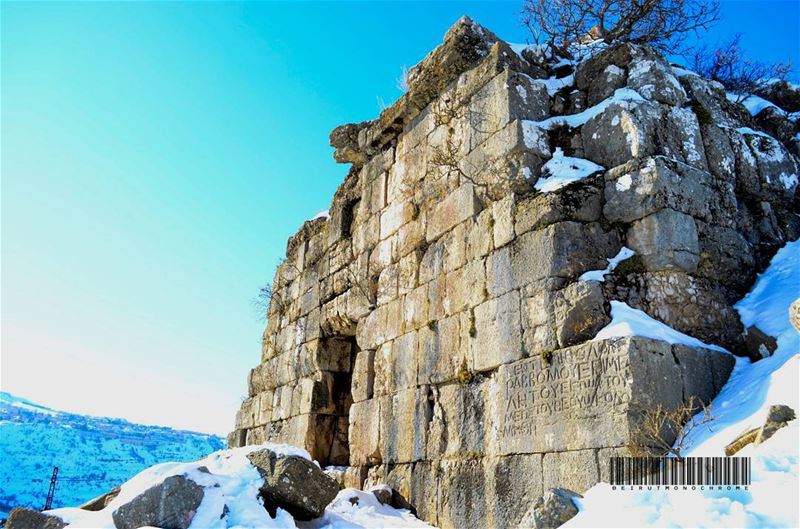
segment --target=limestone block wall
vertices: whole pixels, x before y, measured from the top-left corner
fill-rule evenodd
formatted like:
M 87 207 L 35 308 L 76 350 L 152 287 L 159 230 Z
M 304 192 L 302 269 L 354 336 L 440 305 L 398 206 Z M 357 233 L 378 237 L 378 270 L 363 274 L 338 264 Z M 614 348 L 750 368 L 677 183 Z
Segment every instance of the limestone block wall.
M 353 166 L 334 196 L 329 218 L 309 221 L 288 241 L 286 258 L 276 272 L 260 363 L 249 375 L 249 398 L 243 402 L 228 442 L 232 447 L 275 440 L 305 447 L 323 465 L 346 465 L 345 484 L 358 487 L 388 481 L 411 501 L 422 517 L 442 527 L 513 526 L 543 489 L 557 485 L 582 491 L 604 477 L 608 458 L 629 446 L 641 411 L 659 404 L 671 408 L 695 396 L 708 403 L 726 380 L 734 361 L 730 355 L 642 338 L 592 339 L 610 320 L 610 300 L 621 300 L 688 334 L 739 351 L 743 330 L 732 307 L 777 246 L 800 235 L 796 200 L 798 161 L 779 140 L 747 132 L 749 116 L 726 99 L 719 86 L 695 76 L 677 77 L 664 59 L 645 47 L 621 46 L 598 50 L 590 57 L 552 57 L 538 49 L 516 52 L 486 29 L 464 18 L 449 30 L 443 43 L 409 73 L 409 91 L 374 121 L 340 127 L 331 134 L 336 160 Z M 536 182 L 553 175 L 551 162 L 562 155 L 590 160 L 604 169 L 554 192 L 538 192 Z M 624 245 L 636 252 L 602 282 L 579 279 L 587 271 L 604 269 Z

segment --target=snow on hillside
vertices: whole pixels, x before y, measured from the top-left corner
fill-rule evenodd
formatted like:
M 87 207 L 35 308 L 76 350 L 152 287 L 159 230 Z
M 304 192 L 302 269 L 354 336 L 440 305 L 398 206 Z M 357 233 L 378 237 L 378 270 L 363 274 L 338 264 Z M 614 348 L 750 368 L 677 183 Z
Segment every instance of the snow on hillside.
M 800 448 L 800 429 L 795 419 L 759 447 L 749 445 L 735 455 L 752 457 L 753 482 L 749 490 L 683 491 L 614 491 L 610 485 L 601 483 L 586 492 L 582 500 L 578 500 L 580 513 L 563 527 L 798 527 L 800 523 L 798 512 L 798 463 Z M 692 432 L 688 438 L 689 449 L 685 456 L 724 456 L 724 447 L 745 430 L 762 425 L 771 404 L 785 404 L 800 412 L 800 335 L 790 324 L 788 314 L 789 305 L 800 296 L 800 240 L 788 244 L 776 254 L 767 270 L 761 274 L 749 294 L 736 305 L 745 326 L 755 325 L 777 338 L 778 348 L 772 356 L 755 363 L 740 357 L 730 378 L 712 405 L 713 422 Z
M 133 424 L 121 419 L 84 416 L 53 410 L 4 392 L 0 392 L 0 511 L 0 519 L 6 518 L 9 511 L 16 506 L 40 508 L 44 505 L 53 467 L 59 466 L 59 476 L 53 506 L 79 505 L 119 485 L 143 469 L 165 461 L 193 461 L 223 447 L 224 441 L 216 436 L 161 427 Z
M 170 476 L 185 475 L 205 489 L 203 498 L 189 528 L 216 529 L 228 528 L 257 529 L 337 529 L 430 527 L 406 510 L 399 510 L 380 503 L 373 493 L 349 489 L 341 490 L 321 517 L 308 522 L 296 522 L 290 514 L 278 507 L 275 518 L 271 518 L 259 497 L 259 492 L 264 480 L 246 456 L 252 451 L 267 448 L 280 455 L 293 455 L 311 459 L 307 451 L 292 446 L 267 444 L 218 451 L 199 461 L 191 463 L 164 463 L 141 472 L 123 485 L 119 495 L 101 511 L 93 512 L 72 508 L 57 509 L 48 512 L 61 518 L 74 528 L 114 528 L 112 512 L 148 489 L 160 483 Z

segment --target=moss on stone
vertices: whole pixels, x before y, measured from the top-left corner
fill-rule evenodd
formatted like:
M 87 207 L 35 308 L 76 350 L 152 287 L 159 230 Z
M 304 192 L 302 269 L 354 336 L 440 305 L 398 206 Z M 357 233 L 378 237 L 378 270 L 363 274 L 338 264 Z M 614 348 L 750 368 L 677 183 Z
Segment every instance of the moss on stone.
M 551 364 L 552 358 L 552 351 L 542 351 L 541 353 L 541 357 L 543 365 L 549 366 Z
M 473 372 L 469 370 L 466 360 L 467 359 L 463 359 L 458 371 L 457 375 L 457 379 L 460 384 L 464 385 L 468 384 L 472 381 L 475 376 Z
M 468 330 L 469 336 L 474 339 L 477 335 L 477 330 L 475 324 L 475 320 L 474 309 L 470 309 L 469 317 L 470 319 L 470 325 Z
M 701 126 L 711 125 L 714 124 L 713 118 L 707 109 L 698 101 L 693 99 L 691 102 L 691 107 L 693 111 L 697 117 L 698 121 Z
M 614 271 L 614 275 L 622 279 L 627 278 L 630 274 L 641 273 L 646 271 L 643 260 L 640 255 L 635 255 L 621 262 L 620 262 Z

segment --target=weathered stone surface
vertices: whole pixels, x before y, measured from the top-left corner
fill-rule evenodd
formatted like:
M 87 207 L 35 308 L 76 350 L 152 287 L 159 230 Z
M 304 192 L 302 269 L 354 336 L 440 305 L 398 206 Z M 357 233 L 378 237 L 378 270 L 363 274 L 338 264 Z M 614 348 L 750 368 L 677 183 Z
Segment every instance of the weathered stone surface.
M 330 455 L 337 421 L 336 416 L 312 413 L 291 417 L 284 420 L 270 422 L 264 427 L 248 430 L 248 434 L 260 434 L 256 437 L 248 437 L 247 444 L 259 444 L 268 441 L 291 444 L 306 449 L 316 459 L 326 461 Z
M 770 438 L 780 429 L 786 426 L 788 422 L 796 419 L 795 411 L 790 407 L 786 405 L 771 405 L 766 419 L 759 431 L 754 442 L 756 446 L 764 442 Z
M 344 472 L 343 487 L 348 488 L 362 489 L 367 478 L 369 467 L 365 466 L 351 466 L 346 468 L 345 472 Z
M 764 442 L 774 435 L 778 430 L 786 426 L 789 421 L 796 419 L 796 415 L 794 411 L 791 407 L 784 405 L 771 405 L 767 417 L 764 423 L 761 427 L 749 429 L 741 434 L 724 448 L 726 456 L 733 456 L 751 443 L 757 446 Z
M 334 153 L 334 159 L 339 163 L 353 163 L 359 165 L 363 165 L 366 161 L 366 157 L 364 153 L 358 149 L 358 136 L 359 132 L 370 124 L 369 122 L 363 122 L 358 124 L 349 124 L 338 127 L 331 132 L 330 137 L 330 145 L 336 149 Z
M 202 487 L 184 476 L 170 476 L 161 483 L 148 489 L 132 500 L 116 509 L 112 514 L 115 526 L 119 529 L 135 529 L 147 526 L 154 526 L 166 529 L 188 529 L 204 496 L 204 491 Z
M 784 80 L 773 82 L 758 91 L 758 95 L 774 103 L 787 112 L 800 112 L 800 90 L 794 85 Z
M 78 507 L 80 509 L 90 511 L 98 511 L 104 509 L 113 499 L 117 497 L 121 489 L 119 486 L 89 501 Z
M 488 489 L 487 503 L 491 506 L 490 511 L 489 526 L 496 527 L 516 527 L 522 519 L 528 507 L 543 491 L 540 476 L 542 476 L 542 456 L 538 454 L 521 454 L 502 457 L 492 457 L 483 459 Z
M 518 236 L 531 230 L 538 230 L 559 222 L 567 220 L 583 222 L 592 222 L 600 220 L 602 207 L 602 192 L 593 186 L 583 185 L 574 185 L 566 188 L 557 193 L 544 193 L 520 198 L 516 203 L 515 222 L 515 234 Z
M 645 50 L 637 50 L 639 56 L 632 61 L 628 69 L 628 86 L 636 90 L 647 99 L 674 106 L 681 106 L 686 100 L 686 93 L 674 75 L 669 65 L 664 59 L 653 53 L 641 53 Z
M 419 357 L 418 383 L 423 384 L 437 384 L 453 380 L 457 377 L 460 369 L 464 366 L 471 366 L 472 360 L 468 354 L 467 343 L 462 345 L 462 317 L 457 314 L 438 321 L 433 324 L 421 328 L 418 335 Z
M 778 346 L 776 339 L 760 330 L 757 326 L 749 326 L 745 332 L 745 346 L 749 352 L 757 358 L 765 358 L 772 355 Z
M 350 459 L 352 464 L 363 465 L 381 463 L 383 459 L 381 447 L 381 401 L 377 399 L 371 399 L 359 402 L 355 402 L 351 405 L 349 415 L 350 419 L 349 434 Z
M 795 411 L 789 406 L 780 404 L 771 406 L 764 424 L 760 429 L 755 440 L 756 447 L 757 446 L 770 438 L 781 428 L 786 426 L 788 422 L 796 419 Z
M 699 244 L 697 236 L 697 229 L 694 219 L 690 216 L 671 209 L 663 209 L 633 223 L 628 233 L 629 246 L 640 256 L 648 270 L 655 271 L 675 268 L 689 272 L 695 272 L 699 261 Z
M 591 339 L 603 327 L 610 321 L 607 304 L 599 283 L 594 281 L 577 281 L 560 290 L 555 299 L 554 311 L 556 335 L 559 347 L 565 347 Z
M 249 453 L 247 458 L 258 470 L 265 483 L 260 491 L 267 507 L 279 507 L 287 511 L 299 520 L 307 520 L 321 516 L 328 505 L 338 493 L 339 487 L 336 481 L 325 473 L 315 464 L 299 456 L 279 456 L 267 448 Z
M 622 168 L 607 173 L 604 193 L 606 201 L 603 207 L 603 214 L 608 221 L 628 223 L 644 217 L 664 208 L 669 208 L 699 218 L 704 218 L 709 215 L 712 202 L 711 174 L 661 157 L 650 157 L 635 165 L 636 169 L 622 173 Z
M 22 507 L 17 507 L 12 509 L 5 523 L 4 527 L 8 529 L 63 529 L 67 524 L 61 518 L 34 510 Z
M 434 208 L 428 221 L 428 227 L 426 233 L 426 237 L 429 242 L 441 236 L 446 231 L 463 221 L 477 214 L 480 210 L 481 206 L 475 194 L 472 184 L 465 184 L 448 196 L 439 204 Z
M 730 355 L 714 351 L 702 351 L 708 355 L 685 355 L 680 366 L 675 361 L 670 345 L 659 341 L 636 337 L 606 341 L 591 342 L 501 366 L 496 375 L 498 409 L 497 424 L 497 444 L 501 454 L 548 452 L 589 449 L 601 446 L 624 446 L 630 442 L 630 422 L 640 410 L 659 404 L 669 408 L 674 407 L 691 394 L 683 390 L 704 391 L 700 397 L 708 395 L 706 386 L 695 381 L 695 377 L 704 377 L 710 362 L 722 381 L 726 380 L 734 362 Z
M 483 371 L 493 369 L 498 366 L 522 358 L 523 352 L 520 346 L 522 342 L 522 333 L 520 315 L 520 299 L 517 292 L 513 291 L 498 298 L 490 300 L 474 309 L 474 320 L 475 336 L 470 336 L 470 347 L 472 355 L 472 366 L 477 371 Z
M 595 450 L 579 450 L 575 451 L 549 453 L 543 454 L 543 485 L 544 489 L 565 488 L 583 493 L 600 480 L 600 463 Z
M 511 270 L 516 286 L 523 286 L 548 277 L 557 277 L 568 278 L 575 277 L 588 270 L 605 268 L 606 258 L 615 255 L 619 248 L 619 242 L 614 232 L 605 232 L 599 224 L 593 223 L 586 224 L 570 221 L 556 223 L 540 230 L 528 232 L 516 238 L 512 244 L 512 255 Z
M 355 357 L 351 387 L 351 391 L 354 402 L 358 402 L 372 398 L 374 392 L 375 370 L 374 361 L 375 363 L 375 352 L 370 350 L 359 352 Z
M 582 127 L 581 132 L 586 158 L 607 168 L 611 168 L 627 162 L 632 159 L 654 155 L 655 147 L 649 139 L 654 133 L 659 116 L 656 107 L 651 103 L 632 101 L 626 101 L 609 105 L 603 112 L 592 118 Z
M 438 520 L 441 527 L 482 527 L 492 508 L 487 501 L 487 490 L 488 486 L 483 466 L 479 460 L 456 460 L 441 462 L 441 473 L 450 485 L 440 490 L 438 506 Z
M 678 270 L 667 270 L 655 273 L 645 272 L 641 258 L 634 256 L 615 270 L 612 281 L 616 286 L 616 297 L 627 302 L 630 306 L 642 310 L 671 327 L 707 342 L 721 345 L 735 351 L 742 350 L 741 336 L 744 330 L 739 319 L 738 313 L 730 306 L 725 296 L 725 291 L 713 282 Z
M 795 123 L 780 110 L 771 106 L 765 108 L 754 117 L 754 120 L 759 129 L 766 131 L 768 134 L 785 143 L 789 143 L 795 134 Z
M 525 516 L 519 526 L 519 529 L 556 529 L 574 517 L 579 512 L 573 501 L 573 498 L 582 497 L 578 494 L 566 489 L 557 488 L 549 490 L 531 506 L 530 510 Z
M 388 505 L 396 509 L 405 509 L 411 511 L 412 515 L 416 513 L 415 508 L 396 490 L 388 485 L 381 485 L 370 488 L 370 492 L 372 492 L 381 504 Z
M 627 83 L 627 68 L 633 58 L 632 54 L 636 49 L 630 46 L 622 46 L 614 47 L 598 54 L 580 64 L 575 73 L 575 84 L 579 89 L 588 93 L 588 104 L 592 106 L 612 95 L 616 89 L 624 87 Z
M 681 378 L 685 395 L 693 396 L 703 404 L 709 405 L 711 401 L 722 388 L 733 369 L 735 361 L 734 356 L 699 348 L 677 344 L 672 346 L 672 352 L 674 360 L 678 365 L 681 373 Z
M 387 463 L 406 463 L 425 459 L 427 427 L 431 412 L 428 399 L 428 390 L 423 387 L 418 389 L 406 389 L 381 399 L 380 437 L 383 451 L 383 461 Z
M 427 434 L 427 459 L 450 458 L 456 457 L 460 454 L 484 454 L 489 417 L 486 408 L 488 396 L 488 386 L 479 377 L 468 381 L 464 380 L 442 386 L 432 391 L 432 413 Z

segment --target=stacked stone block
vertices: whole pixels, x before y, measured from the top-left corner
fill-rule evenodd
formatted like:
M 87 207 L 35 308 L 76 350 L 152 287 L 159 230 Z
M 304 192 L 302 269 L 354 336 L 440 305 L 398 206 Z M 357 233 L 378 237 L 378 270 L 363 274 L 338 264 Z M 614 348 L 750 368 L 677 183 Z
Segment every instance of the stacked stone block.
M 726 381 L 734 360 L 730 354 L 636 337 L 592 340 L 610 320 L 609 300 L 622 300 L 677 329 L 736 350 L 743 331 L 731 306 L 780 242 L 800 234 L 795 205 L 797 161 L 779 141 L 742 132 L 747 118 L 711 83 L 695 77 L 678 79 L 664 60 L 646 47 L 614 46 L 577 65 L 575 84 L 554 92 L 542 80 L 561 70 L 540 55 L 516 52 L 485 29 L 463 18 L 445 35 L 445 42 L 410 72 L 408 92 L 374 121 L 340 127 L 330 135 L 337 161 L 353 164 L 333 199 L 329 218 L 309 221 L 288 241 L 286 259 L 276 272 L 260 364 L 250 373 L 249 397 L 243 404 L 228 442 L 233 446 L 271 441 L 306 447 L 321 464 L 347 465 L 345 485 L 358 487 L 387 481 L 409 499 L 421 517 L 443 527 L 514 526 L 543 489 L 560 485 L 580 492 L 605 477 L 608 458 L 634 443 L 640 414 L 658 405 L 674 409 L 694 396 L 708 403 Z M 550 194 L 532 188 L 556 148 L 605 166 L 606 171 Z M 580 280 L 582 273 L 603 268 L 624 245 L 637 252 L 603 282 Z M 577 115 L 594 105 L 593 117 L 572 125 L 560 115 Z

